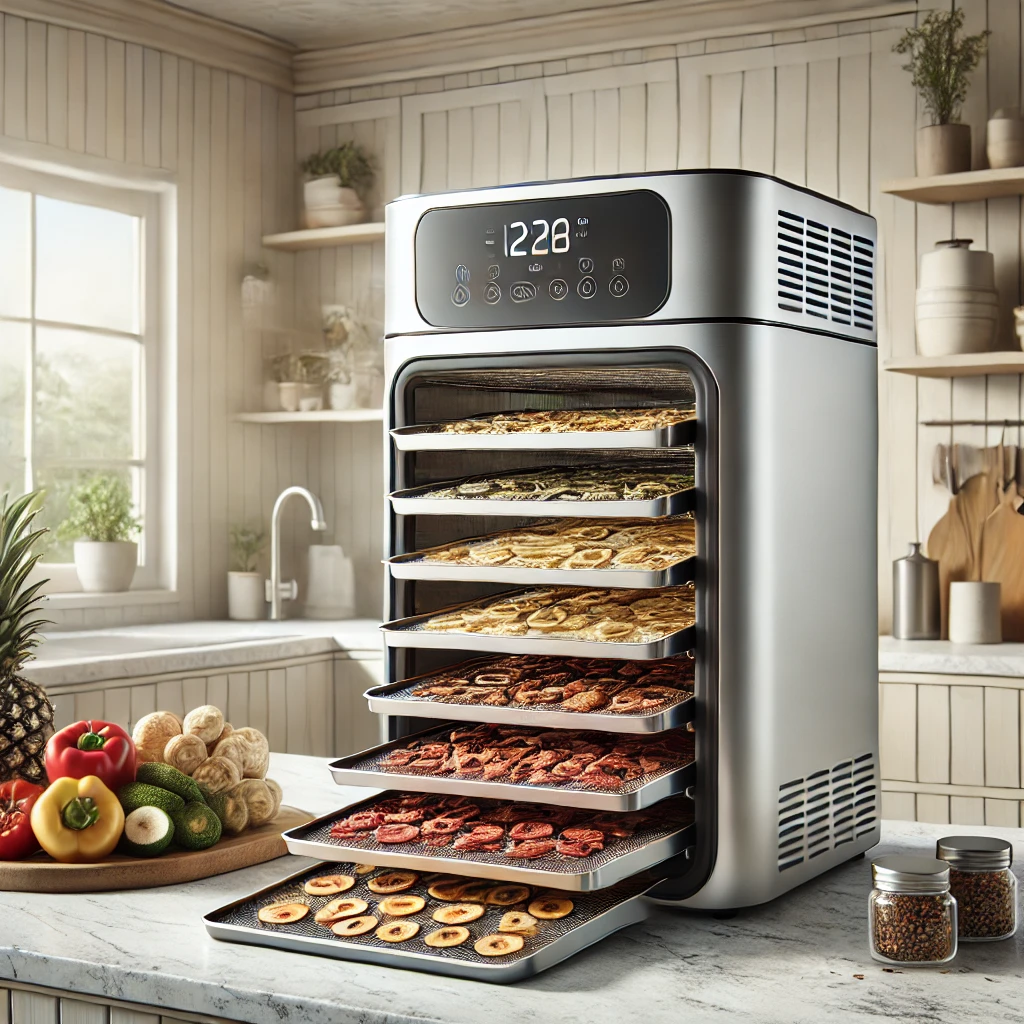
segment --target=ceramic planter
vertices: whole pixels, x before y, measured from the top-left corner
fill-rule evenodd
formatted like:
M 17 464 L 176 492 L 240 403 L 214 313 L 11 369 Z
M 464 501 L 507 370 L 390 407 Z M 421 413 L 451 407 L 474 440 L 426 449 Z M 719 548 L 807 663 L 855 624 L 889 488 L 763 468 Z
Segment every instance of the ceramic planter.
M 297 382 L 281 382 L 277 384 L 279 404 L 282 410 L 290 412 L 298 412 L 302 385 Z
M 347 410 L 355 407 L 357 395 L 357 385 L 353 380 L 347 383 L 337 382 L 331 382 L 328 387 L 328 397 L 330 409 L 336 411 Z
M 323 388 L 321 384 L 307 383 L 301 383 L 300 388 L 298 406 L 299 411 L 304 412 L 320 411 L 323 407 Z
M 1024 165 L 1024 122 L 1017 108 L 1005 108 L 998 111 L 987 123 L 986 151 L 990 168 L 1004 168 Z
M 969 171 L 971 167 L 971 130 L 969 125 L 961 124 L 928 125 L 917 130 L 916 139 L 917 176 L 925 177 Z
M 341 186 L 336 175 L 308 179 L 304 184 L 305 223 L 308 228 L 343 226 L 358 223 L 365 219 L 366 212 L 358 195 L 354 189 Z
M 89 541 L 75 541 L 74 546 L 74 561 L 77 575 L 84 591 L 109 593 L 129 591 L 137 565 L 137 543 L 128 541 L 103 542 Z
M 266 618 L 266 605 L 264 579 L 260 573 L 228 571 L 228 619 L 247 621 L 261 620 Z

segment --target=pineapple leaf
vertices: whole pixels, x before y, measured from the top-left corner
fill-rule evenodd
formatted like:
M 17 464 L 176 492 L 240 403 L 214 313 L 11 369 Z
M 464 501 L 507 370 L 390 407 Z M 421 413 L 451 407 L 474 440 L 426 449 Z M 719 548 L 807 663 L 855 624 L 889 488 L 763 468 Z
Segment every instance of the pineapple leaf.
M 47 531 L 43 529 L 32 530 L 32 524 L 41 509 L 41 492 L 31 492 L 11 501 L 6 494 L 0 504 L 0 681 L 14 677 L 41 639 L 39 631 L 48 621 L 37 617 L 40 609 L 40 592 L 46 580 L 27 584 L 28 578 L 42 554 L 33 552 L 34 546 Z

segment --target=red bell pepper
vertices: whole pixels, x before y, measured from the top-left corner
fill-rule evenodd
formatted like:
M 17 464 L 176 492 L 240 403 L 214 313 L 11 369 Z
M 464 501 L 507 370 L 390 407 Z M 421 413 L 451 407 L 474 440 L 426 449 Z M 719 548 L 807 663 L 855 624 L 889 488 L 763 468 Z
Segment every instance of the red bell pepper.
M 135 780 L 136 756 L 135 746 L 129 734 L 116 724 L 99 721 L 81 721 L 66 727 L 53 735 L 47 743 L 45 758 L 46 771 L 51 782 L 60 778 L 81 779 L 91 775 L 99 778 L 110 790 L 117 792 L 120 787 Z
M 20 779 L 0 783 L 0 860 L 19 860 L 38 850 L 40 845 L 36 839 L 30 823 L 30 812 L 38 797 L 44 792 L 44 788 Z

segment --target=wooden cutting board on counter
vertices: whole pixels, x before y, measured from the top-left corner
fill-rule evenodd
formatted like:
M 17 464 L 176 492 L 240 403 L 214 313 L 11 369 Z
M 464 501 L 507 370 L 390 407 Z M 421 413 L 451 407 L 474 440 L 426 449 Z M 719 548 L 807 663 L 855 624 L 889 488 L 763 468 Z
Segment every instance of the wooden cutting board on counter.
M 986 519 L 982 537 L 982 580 L 1001 583 L 1001 613 L 1002 637 L 1004 641 L 1024 641 L 1024 517 L 1014 509 L 1012 492 L 1002 498 L 999 505 Z
M 0 891 L 51 893 L 82 893 L 150 888 L 184 883 L 256 865 L 284 855 L 287 849 L 281 833 L 312 820 L 313 814 L 283 805 L 273 821 L 235 836 L 226 836 L 211 848 L 201 851 L 177 851 L 151 858 L 138 858 L 115 854 L 100 862 L 91 864 L 61 864 L 41 853 L 21 861 L 0 861 Z

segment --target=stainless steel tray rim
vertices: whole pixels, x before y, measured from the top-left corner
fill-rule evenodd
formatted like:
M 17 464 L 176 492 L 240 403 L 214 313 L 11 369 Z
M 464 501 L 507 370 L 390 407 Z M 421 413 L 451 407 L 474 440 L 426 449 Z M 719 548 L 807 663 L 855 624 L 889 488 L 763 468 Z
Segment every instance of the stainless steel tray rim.
M 388 495 L 394 512 L 399 515 L 498 516 L 531 516 L 553 518 L 661 518 L 683 514 L 693 510 L 696 502 L 696 490 L 690 489 L 672 495 L 646 500 L 588 501 L 542 501 L 526 499 L 515 501 L 495 499 L 433 499 L 416 496 L 407 496 L 408 492 L 398 491 Z

